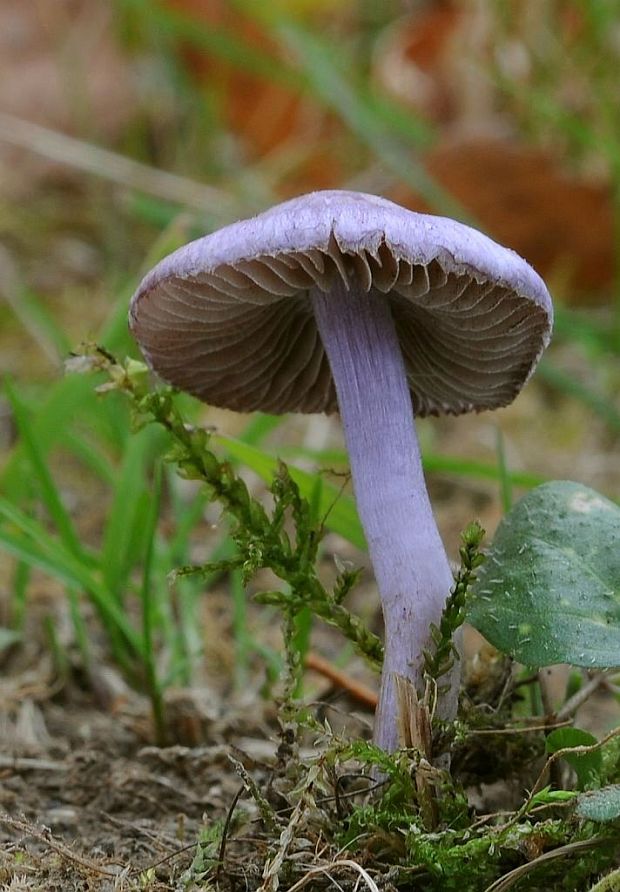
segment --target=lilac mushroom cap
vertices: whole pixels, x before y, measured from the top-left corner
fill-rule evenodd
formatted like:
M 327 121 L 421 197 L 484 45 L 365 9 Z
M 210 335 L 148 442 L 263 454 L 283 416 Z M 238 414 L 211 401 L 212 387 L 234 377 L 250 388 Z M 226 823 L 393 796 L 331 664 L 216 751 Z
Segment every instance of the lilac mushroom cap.
M 373 195 L 329 190 L 302 196 L 188 244 L 160 262 L 143 280 L 130 305 L 130 327 L 151 367 L 165 380 L 211 404 L 246 412 L 340 412 L 350 459 L 354 489 L 382 601 L 386 630 L 386 655 L 374 740 L 389 751 L 398 745 L 394 673 L 404 675 L 420 688 L 423 650 L 428 646 L 430 623 L 437 623 L 453 580 L 427 496 L 413 420 L 414 415 L 480 411 L 510 404 L 532 372 L 552 333 L 552 303 L 543 281 L 522 258 L 471 228 L 449 219 L 415 213 Z M 448 718 L 455 712 L 459 678 L 455 674 L 440 711 Z
M 469 227 L 449 219 L 415 213 L 376 196 L 344 191 L 325 191 L 302 196 L 279 205 L 251 219 L 240 221 L 184 246 L 160 262 L 144 279 L 131 303 L 130 326 L 150 364 L 165 380 L 213 405 L 242 411 L 291 412 L 334 412 L 338 408 L 335 387 L 309 296 L 312 288 L 327 293 L 336 281 L 385 296 L 395 321 L 416 416 L 504 407 L 513 400 L 531 373 L 551 335 L 552 303 L 543 281 L 522 258 Z

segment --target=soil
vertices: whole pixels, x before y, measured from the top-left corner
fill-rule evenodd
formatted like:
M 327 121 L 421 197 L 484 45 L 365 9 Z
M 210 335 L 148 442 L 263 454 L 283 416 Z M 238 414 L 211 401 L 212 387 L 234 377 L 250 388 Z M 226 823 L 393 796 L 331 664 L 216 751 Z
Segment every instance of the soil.
M 169 691 L 166 701 L 170 739 L 165 747 L 154 746 L 148 701 L 127 687 L 114 668 L 104 662 L 86 679 L 75 665 L 60 677 L 43 645 L 32 640 L 19 650 L 5 649 L 2 668 L 5 676 L 0 702 L 0 889 L 6 892 L 68 892 L 72 890 L 172 892 L 213 888 L 202 884 L 201 854 L 208 850 L 209 833 L 218 841 L 210 856 L 219 854 L 220 829 L 230 821 L 226 838 L 226 871 L 233 869 L 238 883 L 224 872 L 217 883 L 220 890 L 258 888 L 267 854 L 267 838 L 261 831 L 258 808 L 243 784 L 234 761 L 241 763 L 262 791 L 272 789 L 282 740 L 273 703 L 261 697 L 253 682 L 242 694 L 211 688 Z M 469 786 L 469 801 L 480 813 L 518 807 L 540 766 L 540 747 L 532 740 L 532 777 L 506 781 L 489 776 L 488 783 Z M 318 717 L 329 709 L 330 723 L 337 729 L 344 719 L 352 736 L 369 736 L 370 711 L 341 695 L 335 700 L 328 681 L 309 675 Z M 579 723 L 600 732 L 618 722 L 618 705 L 604 692 L 590 701 Z M 470 633 L 467 651 L 478 654 L 475 683 L 480 691 L 491 683 L 498 665 L 489 650 L 487 669 L 481 670 L 479 637 Z M 484 764 L 486 773 L 498 759 L 493 747 L 484 752 L 484 741 L 478 757 L 471 753 L 460 768 L 470 779 L 480 773 L 473 763 Z M 241 828 L 234 826 L 233 813 L 246 818 Z M 475 675 L 469 662 L 470 682 Z
M 86 677 L 77 655 L 68 650 L 71 665 L 60 668 L 53 663 L 41 619 L 55 595 L 50 586 L 29 615 L 25 644 L 0 650 L 0 671 L 4 679 L 0 691 L 0 891 L 5 892 L 68 892 L 74 890 L 129 892 L 134 889 L 155 892 L 209 888 L 190 881 L 188 872 L 198 852 L 197 842 L 220 828 L 235 807 L 247 816 L 239 841 L 228 838 L 227 863 L 236 863 L 235 847 L 241 846 L 239 858 L 252 861 L 239 871 L 256 873 L 256 889 L 267 852 L 258 829 L 256 804 L 245 791 L 234 761 L 241 763 L 263 791 L 273 779 L 281 737 L 274 700 L 260 696 L 263 674 L 258 664 L 243 691 L 234 691 L 227 674 L 230 661 L 222 651 L 221 673 L 202 679 L 200 688 L 166 690 L 167 746 L 156 746 L 148 700 L 129 687 L 101 650 Z M 328 707 L 334 728 L 346 721 L 353 735 L 370 734 L 370 707 L 348 702 L 319 674 L 308 673 L 308 691 L 320 717 Z M 333 653 L 336 637 L 318 630 L 318 643 Z M 368 688 L 374 679 L 353 659 Z M 221 888 L 231 888 L 223 875 Z M 217 591 L 212 600 L 219 611 Z
M 197 695 L 192 704 L 190 691 L 170 707 L 173 716 L 176 708 L 180 720 L 171 724 L 186 732 L 190 715 L 195 727 L 209 725 L 206 743 L 189 746 L 178 743 L 161 749 L 149 744 L 150 725 L 147 707 L 137 695 L 126 695 L 112 708 L 105 710 L 72 680 L 60 687 L 43 685 L 33 669 L 9 679 L 1 709 L 0 788 L 0 821 L 0 889 L 88 890 L 172 889 L 193 860 L 200 830 L 225 817 L 241 784 L 228 756 L 235 752 L 252 772 L 276 751 L 269 739 L 276 729 L 261 701 L 227 706 L 225 717 L 204 709 Z

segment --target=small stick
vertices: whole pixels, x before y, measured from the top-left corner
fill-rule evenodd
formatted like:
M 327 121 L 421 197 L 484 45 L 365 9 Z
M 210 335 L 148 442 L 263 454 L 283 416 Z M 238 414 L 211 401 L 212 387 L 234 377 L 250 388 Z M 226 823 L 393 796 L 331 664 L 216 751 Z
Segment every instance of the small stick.
M 571 718 L 583 704 L 609 677 L 609 673 L 603 672 L 596 674 L 571 697 L 566 701 L 557 714 L 557 719 L 561 721 Z
M 367 888 L 373 892 L 379 892 L 379 888 L 371 877 L 363 867 L 357 863 L 349 859 L 343 859 L 331 863 L 327 866 L 320 866 L 312 868 L 299 880 L 290 887 L 289 892 L 296 892 L 311 881 L 315 876 L 324 875 L 335 883 L 329 871 L 344 867 L 358 872 L 358 882 L 363 879 Z
M 56 852 L 63 858 L 78 865 L 87 871 L 115 878 L 119 875 L 117 870 L 97 863 L 77 853 L 60 841 L 53 837 L 50 831 L 45 828 L 40 828 L 24 820 L 17 819 L 5 814 L 0 814 L 0 822 L 15 830 L 17 830 L 38 840 Z
M 18 757 L 4 756 L 0 755 L 0 769 L 8 769 L 18 773 L 26 771 L 67 771 L 67 764 L 63 762 L 27 757 Z
M 553 699 L 551 689 L 551 671 L 548 667 L 538 670 L 538 678 L 544 714 L 549 720 L 553 720 L 555 713 L 553 706 Z
M 40 155 L 54 161 L 127 187 L 141 191 L 178 205 L 182 205 L 202 212 L 215 209 L 217 217 L 227 220 L 235 218 L 237 207 L 234 197 L 221 190 L 170 172 L 160 170 L 107 149 L 5 113 L 0 113 L 0 141 Z
M 529 733 L 534 732 L 547 731 L 568 726 L 572 724 L 569 719 L 562 721 L 555 721 L 551 723 L 535 724 L 516 727 L 480 729 L 470 728 L 467 732 L 468 736 L 493 735 L 503 735 Z
M 378 694 L 363 683 L 359 682 L 337 668 L 330 662 L 315 652 L 311 651 L 307 654 L 305 664 L 306 668 L 315 671 L 329 680 L 335 685 L 345 691 L 354 699 L 370 709 L 375 709 L 378 701 Z
M 217 866 L 214 878 L 216 889 L 219 889 L 219 882 L 221 873 L 224 863 L 228 835 L 232 821 L 233 815 L 239 800 L 245 789 L 244 783 L 237 791 L 228 810 L 222 832 L 222 836 L 219 849 Z
M 561 758 L 568 754 L 573 755 L 587 755 L 600 749 L 613 739 L 620 736 L 620 728 L 615 728 L 594 744 L 571 747 L 565 747 L 556 751 L 551 754 L 540 772 L 534 785 L 520 809 L 514 813 L 514 817 L 501 828 L 504 832 L 511 827 L 515 826 L 522 817 L 528 813 L 532 801 L 538 792 L 542 789 L 546 775 L 550 768 L 554 764 Z

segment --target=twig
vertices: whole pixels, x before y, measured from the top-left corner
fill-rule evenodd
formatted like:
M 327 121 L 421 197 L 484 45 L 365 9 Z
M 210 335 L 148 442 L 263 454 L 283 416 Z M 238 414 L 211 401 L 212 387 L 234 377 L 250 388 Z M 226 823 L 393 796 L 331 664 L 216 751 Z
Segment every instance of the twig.
M 370 708 L 375 710 L 378 700 L 378 696 L 376 692 L 366 685 L 352 678 L 316 652 L 310 651 L 306 657 L 305 664 L 306 668 L 317 672 L 350 695 L 353 699 Z
M 468 827 L 469 834 L 474 830 L 492 821 L 502 817 L 506 817 L 513 814 L 513 810 L 502 810 L 484 815 L 483 815 L 474 822 Z M 530 810 L 529 815 L 538 814 L 551 808 L 555 810 L 568 809 L 574 804 L 571 799 L 564 801 L 557 801 L 544 803 L 535 807 Z
M 219 882 L 222 868 L 223 868 L 229 831 L 235 809 L 240 798 L 245 789 L 244 783 L 237 791 L 228 810 L 222 831 L 222 835 L 218 855 L 218 860 L 214 880 L 216 888 L 219 889 Z
M 551 670 L 548 666 L 538 670 L 538 680 L 544 714 L 551 720 L 555 717 L 555 711 L 553 707 L 553 701 L 550 682 Z
M 256 782 L 251 776 L 241 761 L 229 754 L 228 758 L 242 782 L 244 789 L 251 795 L 259 810 L 261 818 L 268 831 L 273 832 L 277 831 L 278 823 L 275 814 L 271 806 L 260 790 Z
M 119 184 L 150 194 L 175 204 L 192 208 L 224 220 L 234 219 L 237 215 L 236 203 L 226 192 L 197 182 L 185 177 L 157 169 L 114 152 L 8 114 L 0 113 L 0 141 L 34 152 L 47 158 Z
M 550 755 L 542 769 L 534 785 L 527 798 L 519 810 L 515 813 L 513 817 L 502 829 L 504 831 L 517 824 L 520 819 L 527 813 L 532 802 L 537 793 L 542 789 L 547 772 L 559 759 L 567 755 L 584 755 L 592 753 L 603 747 L 613 739 L 620 736 L 620 728 L 616 728 L 594 744 L 570 747 L 565 747 L 556 751 Z
M 67 765 L 62 762 L 26 757 L 13 757 L 0 755 L 0 769 L 8 769 L 16 772 L 29 771 L 67 771 Z
M 601 672 L 596 674 L 571 697 L 568 699 L 557 713 L 557 719 L 563 721 L 572 717 L 583 704 L 609 677 L 609 673 L 605 672 Z
M 6 814 L 0 814 L 0 822 L 40 841 L 55 851 L 62 857 L 78 865 L 88 871 L 116 878 L 118 877 L 118 870 L 106 867 L 75 853 L 66 845 L 53 837 L 50 831 L 45 828 L 40 828 L 25 821 L 14 818 Z
M 568 726 L 573 723 L 569 720 L 555 722 L 532 725 L 515 728 L 511 727 L 505 728 L 476 729 L 470 728 L 467 732 L 468 736 L 501 735 L 518 734 L 534 732 L 545 731 Z
M 347 859 L 332 862 L 329 866 L 319 866 L 311 869 L 299 880 L 294 885 L 289 888 L 289 892 L 297 892 L 306 885 L 314 877 L 321 874 L 329 876 L 332 870 L 344 867 L 356 871 L 364 881 L 371 892 L 379 892 L 379 888 L 371 877 L 362 866 L 351 860 Z
M 181 855 L 189 851 L 196 849 L 196 842 L 193 841 L 189 844 L 183 845 L 182 847 L 162 857 L 158 860 L 149 864 L 146 868 L 142 866 L 135 868 L 129 872 L 129 876 L 139 876 L 145 872 L 145 870 L 153 870 L 158 867 L 171 861 Z
M 578 851 L 600 845 L 611 840 L 608 838 L 598 838 L 593 839 L 576 841 L 547 852 L 531 861 L 516 868 L 509 872 L 486 888 L 483 892 L 504 892 L 512 886 L 526 874 L 538 867 L 543 863 L 560 858 Z

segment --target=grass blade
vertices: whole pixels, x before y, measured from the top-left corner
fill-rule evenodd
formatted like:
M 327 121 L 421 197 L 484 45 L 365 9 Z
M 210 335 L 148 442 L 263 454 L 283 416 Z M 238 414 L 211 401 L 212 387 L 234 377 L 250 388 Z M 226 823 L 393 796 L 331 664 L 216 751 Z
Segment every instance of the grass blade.
M 100 448 L 83 437 L 71 430 L 67 430 L 63 432 L 62 443 L 84 466 L 90 470 L 105 484 L 109 486 L 114 486 L 117 476 L 115 469 L 107 457 Z
M 33 471 L 41 499 L 59 534 L 61 540 L 67 550 L 82 561 L 89 561 L 68 513 L 65 508 L 39 443 L 29 419 L 25 406 L 8 380 L 5 384 L 5 392 L 10 403 L 15 421 L 22 440 L 24 450 Z
M 284 422 L 284 416 L 278 416 L 257 412 L 251 418 L 239 438 L 240 440 L 249 445 L 258 446 L 268 434 L 279 427 Z
M 63 544 L 50 535 L 41 524 L 27 516 L 6 499 L 0 497 L 0 516 L 18 530 L 17 534 L 0 526 L 0 546 L 19 559 L 48 573 L 69 586 L 73 585 L 85 590 L 95 605 L 112 641 L 118 642 L 121 635 L 125 647 L 134 655 L 141 655 L 141 640 L 129 622 L 125 614 L 119 607 L 93 570 L 64 548 Z
M 127 11 L 138 15 L 140 22 L 149 22 L 159 37 L 163 35 L 176 41 L 182 41 L 195 48 L 213 55 L 237 69 L 289 87 L 300 87 L 304 82 L 299 74 L 291 71 L 273 55 L 255 44 L 251 44 L 242 38 L 237 31 L 203 19 L 198 15 L 190 15 L 173 9 L 155 0 L 119 0 L 119 5 Z
M 342 58 L 342 48 L 331 46 L 324 40 L 295 24 L 289 22 L 278 27 L 277 32 L 284 46 L 294 54 L 314 94 L 320 98 L 325 105 L 335 111 L 352 132 L 368 147 L 382 164 L 388 168 L 439 212 L 464 220 L 471 220 L 470 216 L 458 202 L 431 177 L 417 159 L 411 147 L 405 146 L 395 134 L 394 129 L 386 124 L 385 116 L 377 114 L 375 101 L 369 101 L 363 88 L 349 83 L 341 67 L 334 60 Z M 421 131 L 414 141 L 419 149 L 420 142 L 430 142 L 425 131 Z
M 496 426 L 496 449 L 498 473 L 500 488 L 500 499 L 504 513 L 508 513 L 512 506 L 513 501 L 512 486 L 508 469 L 505 451 L 505 447 L 503 434 L 500 428 Z
M 64 432 L 74 418 L 82 414 L 82 406 L 92 402 L 92 379 L 75 375 L 58 381 L 48 389 L 45 400 L 40 403 L 32 414 L 31 427 L 33 438 L 45 454 L 60 440 Z M 19 502 L 27 492 L 27 478 L 22 472 L 21 468 L 23 460 L 25 445 L 21 440 L 10 454 L 0 475 L 0 486 L 4 494 Z
M 27 562 L 22 561 L 18 561 L 15 567 L 12 581 L 11 600 L 9 610 L 10 626 L 15 630 L 19 632 L 23 630 L 26 614 L 28 585 L 30 581 L 31 568 Z
M 440 455 L 435 453 L 423 453 L 422 462 L 425 473 L 439 473 L 484 480 L 495 481 L 499 480 L 500 474 L 497 464 L 468 459 L 457 456 Z M 323 466 L 346 467 L 348 462 L 348 457 L 345 451 L 340 449 L 316 450 L 294 446 L 280 449 L 282 457 L 292 456 L 310 458 Z M 528 489 L 546 482 L 546 478 L 531 472 L 506 470 L 507 476 L 512 486 Z
M 320 497 L 320 516 L 325 518 L 324 523 L 325 527 L 337 533 L 361 550 L 365 550 L 366 546 L 364 534 L 357 513 L 353 499 L 342 492 L 340 488 L 328 481 L 324 481 Z M 213 441 L 220 445 L 230 456 L 240 461 L 254 471 L 265 481 L 270 483 L 278 466 L 278 460 L 261 450 L 240 441 L 217 434 L 212 437 Z M 312 500 L 315 490 L 317 475 L 289 465 L 288 471 L 305 499 Z
M 153 429 L 145 429 L 128 440 L 121 467 L 115 485 L 110 509 L 108 513 L 104 532 L 100 563 L 105 583 L 116 599 L 122 602 L 122 592 L 126 585 L 129 574 L 138 557 L 136 551 L 141 551 L 148 526 L 143 509 L 145 502 L 145 473 L 147 454 L 152 443 Z
M 43 351 L 55 366 L 59 365 L 70 349 L 68 339 L 62 329 L 44 305 L 32 291 L 22 285 L 15 274 L 4 291 L 4 297 L 14 315 L 31 337 L 39 349 Z
M 590 388 L 578 380 L 572 375 L 563 371 L 548 361 L 542 361 L 538 367 L 537 374 L 544 381 L 561 392 L 576 399 L 597 415 L 615 432 L 620 432 L 620 412 L 610 400 Z
M 150 697 L 155 736 L 158 745 L 164 745 L 166 735 L 163 698 L 163 694 L 157 673 L 154 642 L 157 609 L 155 600 L 153 596 L 152 577 L 153 560 L 155 551 L 155 541 L 161 496 L 162 482 L 161 464 L 157 464 L 155 472 L 150 508 L 147 514 L 145 524 L 145 534 L 146 546 L 140 595 L 142 614 L 142 654 L 148 692 Z

